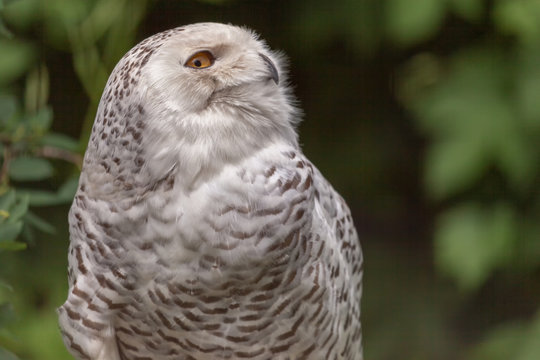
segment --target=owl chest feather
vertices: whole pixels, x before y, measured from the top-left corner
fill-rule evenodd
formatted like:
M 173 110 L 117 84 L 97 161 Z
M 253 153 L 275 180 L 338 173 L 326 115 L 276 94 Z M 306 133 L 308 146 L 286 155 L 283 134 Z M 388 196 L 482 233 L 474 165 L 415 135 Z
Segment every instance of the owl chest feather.
M 304 353 L 323 358 L 332 341 L 344 331 L 340 312 L 351 307 L 355 297 L 341 292 L 347 286 L 341 282 L 352 276 L 337 248 L 334 226 L 327 221 L 326 207 L 331 205 L 317 200 L 317 193 L 324 196 L 323 188 L 315 188 L 319 179 L 304 158 L 290 151 L 279 151 L 260 155 L 242 166 L 230 166 L 197 188 L 188 190 L 177 186 L 176 180 L 164 181 L 143 199 L 117 202 L 94 200 L 81 194 L 75 201 L 71 214 L 73 247 L 72 266 L 75 270 L 80 262 L 97 281 L 79 275 L 76 287 L 98 286 L 108 308 L 99 315 L 113 325 L 121 351 L 128 358 L 140 356 L 156 359 L 180 359 L 189 354 L 198 354 L 198 359 L 237 358 L 249 353 L 254 358 L 290 358 L 281 356 Z M 312 340 L 325 336 L 329 342 L 318 347 Z M 80 216 L 84 207 L 84 213 L 93 212 L 93 217 Z M 340 272 L 348 275 L 338 281 Z

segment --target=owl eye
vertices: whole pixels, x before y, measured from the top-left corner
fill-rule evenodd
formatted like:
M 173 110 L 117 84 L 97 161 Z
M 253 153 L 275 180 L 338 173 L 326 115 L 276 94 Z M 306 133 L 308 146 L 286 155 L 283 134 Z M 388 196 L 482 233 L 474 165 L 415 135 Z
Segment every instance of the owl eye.
M 208 51 L 199 51 L 191 56 L 186 62 L 183 66 L 199 69 L 207 68 L 213 65 L 215 59 L 213 55 Z

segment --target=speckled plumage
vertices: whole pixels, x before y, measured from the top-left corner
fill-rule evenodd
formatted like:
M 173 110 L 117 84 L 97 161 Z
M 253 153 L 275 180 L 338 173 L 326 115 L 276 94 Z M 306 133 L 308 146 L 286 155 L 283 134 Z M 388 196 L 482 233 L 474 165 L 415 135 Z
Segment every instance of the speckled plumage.
M 115 68 L 104 91 L 85 158 L 78 189 L 69 216 L 71 240 L 69 254 L 69 298 L 58 311 L 65 345 L 77 359 L 105 360 L 260 359 L 362 359 L 360 308 L 362 272 L 362 254 L 347 204 L 300 151 L 294 127 L 297 117 L 280 58 L 250 31 L 229 25 L 206 23 L 172 29 L 146 39 L 128 52 Z M 215 55 L 215 63 L 206 69 L 192 69 L 183 65 L 192 54 L 203 49 Z M 271 63 L 278 70 L 279 84 L 270 70 Z

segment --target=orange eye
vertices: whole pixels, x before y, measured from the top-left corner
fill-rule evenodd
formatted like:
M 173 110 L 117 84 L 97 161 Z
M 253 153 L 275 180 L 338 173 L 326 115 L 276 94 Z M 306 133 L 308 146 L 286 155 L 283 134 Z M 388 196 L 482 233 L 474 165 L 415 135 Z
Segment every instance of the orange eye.
M 191 56 L 184 65 L 185 66 L 197 69 L 200 69 L 207 68 L 213 65 L 214 61 L 215 60 L 213 55 L 208 51 L 200 51 Z

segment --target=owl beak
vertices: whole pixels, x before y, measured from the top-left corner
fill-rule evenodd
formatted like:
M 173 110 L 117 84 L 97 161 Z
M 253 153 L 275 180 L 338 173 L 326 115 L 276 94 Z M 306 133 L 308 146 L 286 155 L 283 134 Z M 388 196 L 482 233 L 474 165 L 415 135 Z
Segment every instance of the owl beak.
M 279 84 L 279 75 L 277 70 L 274 64 L 271 59 L 267 56 L 263 54 L 259 53 L 260 57 L 262 58 L 266 65 L 270 73 L 270 78 L 274 81 L 276 85 Z

